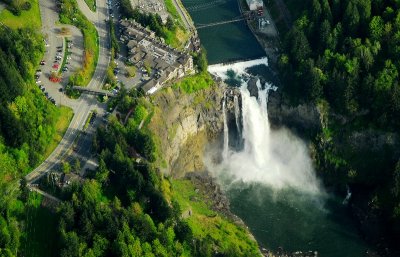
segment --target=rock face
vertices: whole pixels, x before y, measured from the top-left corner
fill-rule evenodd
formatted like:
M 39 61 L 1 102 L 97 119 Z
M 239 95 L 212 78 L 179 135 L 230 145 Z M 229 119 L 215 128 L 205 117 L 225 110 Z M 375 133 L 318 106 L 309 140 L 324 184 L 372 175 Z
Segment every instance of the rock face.
M 155 134 L 159 136 L 162 155 L 165 162 L 161 165 L 166 173 L 170 174 L 176 177 L 180 177 L 188 172 L 204 170 L 203 159 L 204 148 L 207 142 L 217 137 L 223 128 L 223 121 L 221 113 L 222 109 L 222 100 L 224 96 L 224 87 L 220 85 L 216 85 L 206 89 L 191 94 L 187 94 L 174 89 L 168 88 L 156 94 L 152 100 L 155 107 L 154 115 L 149 127 Z
M 296 105 L 291 105 L 288 100 L 283 97 L 281 92 L 279 91 L 270 91 L 269 95 L 268 104 L 268 114 L 270 121 L 271 125 L 275 127 L 285 126 L 294 131 L 300 135 L 305 136 L 316 133 L 321 130 L 321 126 L 320 115 L 316 106 L 312 104 L 308 104 L 304 103 Z

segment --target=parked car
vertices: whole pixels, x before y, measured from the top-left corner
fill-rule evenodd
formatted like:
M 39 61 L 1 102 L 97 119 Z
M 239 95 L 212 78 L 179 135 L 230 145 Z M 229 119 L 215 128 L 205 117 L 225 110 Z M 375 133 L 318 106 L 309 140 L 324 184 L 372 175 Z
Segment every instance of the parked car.
M 45 65 L 46 63 L 43 59 L 40 63 L 40 65 Z

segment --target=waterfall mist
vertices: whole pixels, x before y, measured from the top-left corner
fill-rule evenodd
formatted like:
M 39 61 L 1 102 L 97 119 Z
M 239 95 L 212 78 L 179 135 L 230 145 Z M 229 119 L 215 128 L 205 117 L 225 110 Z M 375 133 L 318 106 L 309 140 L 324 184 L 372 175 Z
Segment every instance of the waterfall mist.
M 313 194 L 319 194 L 321 190 L 319 182 L 315 175 L 309 153 L 305 143 L 291 133 L 287 129 L 271 130 L 269 122 L 267 105 L 268 101 L 268 93 L 272 88 L 270 84 L 261 85 L 260 80 L 257 81 L 258 95 L 258 99 L 251 96 L 247 86 L 247 82 L 242 79 L 240 88 L 241 106 L 241 115 L 238 114 L 239 106 L 239 101 L 234 98 L 234 104 L 236 123 L 238 134 L 244 141 L 244 147 L 240 150 L 230 149 L 228 139 L 229 135 L 228 130 L 225 98 L 223 105 L 224 129 L 224 142 L 222 158 L 222 162 L 217 164 L 210 161 L 209 159 L 205 161 L 208 166 L 210 171 L 215 173 L 215 176 L 229 178 L 230 182 L 261 183 L 275 190 L 292 189 Z M 239 76 L 246 75 L 245 69 L 252 66 L 263 64 L 267 66 L 267 58 L 246 62 L 238 63 L 231 65 L 214 65 L 209 67 L 209 71 L 223 79 L 227 79 L 226 71 L 232 70 Z M 239 121 L 239 116 L 243 119 Z

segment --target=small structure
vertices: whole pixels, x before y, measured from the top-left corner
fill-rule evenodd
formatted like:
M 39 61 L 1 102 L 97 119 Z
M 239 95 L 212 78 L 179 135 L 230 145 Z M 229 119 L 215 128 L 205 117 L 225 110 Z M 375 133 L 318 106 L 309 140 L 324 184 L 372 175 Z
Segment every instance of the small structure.
M 261 0 L 246 0 L 248 6 L 251 12 L 252 11 L 263 12 L 263 6 L 264 8 L 263 1 Z
M 60 185 L 65 187 L 70 185 L 75 182 L 81 182 L 82 180 L 79 176 L 73 173 L 69 173 L 67 174 L 63 174 L 61 177 Z

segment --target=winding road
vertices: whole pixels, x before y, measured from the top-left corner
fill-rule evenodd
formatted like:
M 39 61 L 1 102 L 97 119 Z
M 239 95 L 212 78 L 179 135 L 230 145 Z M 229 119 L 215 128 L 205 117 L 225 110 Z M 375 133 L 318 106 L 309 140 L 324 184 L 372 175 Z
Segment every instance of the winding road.
M 74 112 L 74 116 L 64 136 L 59 144 L 46 160 L 34 170 L 25 177 L 29 185 L 33 184 L 39 179 L 60 164 L 60 161 L 67 157 L 77 156 L 89 163 L 91 162 L 90 157 L 91 135 L 95 129 L 90 129 L 91 133 L 81 133 L 84 125 L 90 113 L 96 108 L 100 116 L 104 111 L 105 105 L 98 102 L 94 95 L 82 95 L 79 100 L 65 99 L 63 103 L 72 108 Z M 108 7 L 105 0 L 97 0 L 96 5 L 96 12 L 91 11 L 83 0 L 77 0 L 78 6 L 87 19 L 95 25 L 99 38 L 99 56 L 96 68 L 93 76 L 87 87 L 93 89 L 100 89 L 105 80 L 108 66 L 111 58 L 110 54 L 110 37 L 107 22 L 108 18 Z M 47 7 L 46 11 L 41 11 L 42 21 L 52 16 L 52 22 L 43 22 L 43 31 L 49 31 L 54 24 L 58 17 L 53 0 L 40 0 L 41 9 Z M 179 0 L 172 0 L 183 21 L 185 26 L 191 32 L 195 31 L 195 28 Z M 50 43 L 49 53 L 56 53 L 56 44 Z M 71 152 L 77 140 L 76 153 Z M 49 37 L 54 39 L 54 34 Z M 77 136 L 84 135 L 81 137 Z
M 74 116 L 63 138 L 60 143 L 53 152 L 43 163 L 30 173 L 26 177 L 28 183 L 33 183 L 43 176 L 64 158 L 72 148 L 77 137 L 80 133 L 90 113 L 94 109 L 98 109 L 102 110 L 104 106 L 98 102 L 94 96 L 90 95 L 82 95 L 80 99 L 71 104 L 74 111 Z M 110 42 L 108 27 L 106 20 L 108 16 L 108 10 L 106 4 L 106 0 L 97 0 L 97 11 L 93 12 L 88 8 L 84 0 L 77 0 L 79 7 L 84 15 L 93 23 L 97 30 L 99 37 L 99 56 L 96 68 L 92 79 L 87 86 L 90 88 L 100 88 L 106 77 L 106 72 L 110 59 L 110 52 L 109 48 Z M 40 0 L 40 2 L 51 1 L 53 0 Z M 49 46 L 55 48 L 55 44 Z M 42 21 L 45 17 L 42 14 Z

